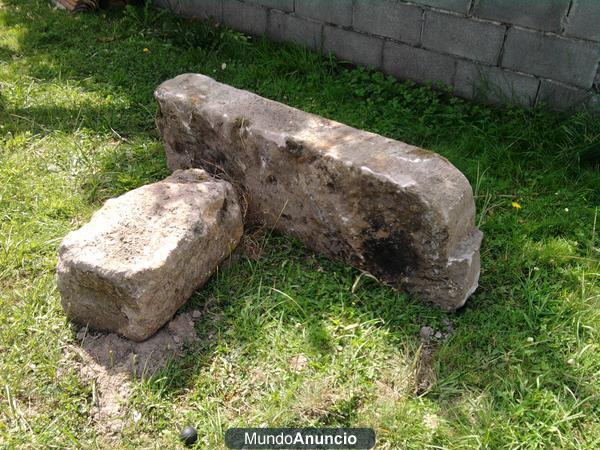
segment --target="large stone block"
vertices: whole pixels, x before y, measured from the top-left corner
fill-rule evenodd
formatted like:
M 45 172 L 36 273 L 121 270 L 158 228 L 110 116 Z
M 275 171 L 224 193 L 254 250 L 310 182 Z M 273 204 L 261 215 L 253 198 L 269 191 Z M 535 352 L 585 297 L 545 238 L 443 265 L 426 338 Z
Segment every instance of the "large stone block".
M 568 0 L 479 0 L 476 4 L 474 11 L 474 15 L 478 17 L 534 28 L 540 30 L 557 32 L 561 30 L 562 21 L 568 10 L 570 1 Z
M 112 331 L 134 340 L 144 340 L 153 334 L 172 317 L 198 287 L 205 283 L 217 267 L 237 245 L 242 234 L 242 219 L 236 192 L 228 182 L 214 179 L 201 169 L 177 171 L 163 181 L 141 187 L 109 201 L 82 228 L 67 235 L 60 246 L 57 281 L 64 309 L 72 320 L 102 330 Z
M 476 64 L 469 61 L 458 60 L 455 81 L 455 94 L 470 99 L 476 99 L 495 104 L 502 104 L 509 103 L 529 107 L 534 106 L 540 82 L 535 77 L 523 74 L 516 73 L 500 68 Z
M 379 38 L 327 25 L 325 25 L 323 36 L 323 52 L 327 53 L 330 52 L 334 54 L 339 58 L 356 63 L 378 68 L 381 66 L 382 49 L 384 41 Z
M 503 43 L 506 27 L 490 23 L 433 11 L 427 11 L 425 15 L 425 21 L 423 29 L 422 41 L 423 47 L 491 64 L 496 64 Z
M 511 69 L 540 76 L 584 88 L 589 89 L 592 85 L 600 56 L 600 45 L 595 45 L 591 43 L 515 28 L 510 28 L 507 34 L 501 65 Z
M 298 15 L 320 21 L 334 24 L 342 26 L 350 26 L 352 22 L 352 0 L 337 0 L 333 1 L 313 0 L 295 0 L 295 11 Z
M 279 42 L 286 41 L 293 42 L 307 47 L 320 52 L 322 39 L 322 30 L 323 26 L 321 23 L 273 10 L 270 14 L 270 19 L 268 31 L 269 37 Z
M 402 80 L 411 80 L 422 83 L 426 82 L 437 83 L 442 83 L 448 85 L 452 84 L 455 71 L 456 59 L 450 56 L 402 44 L 397 44 L 392 42 L 386 41 L 384 46 L 383 55 L 383 71 L 396 77 Z
M 165 82 L 154 92 L 160 108 L 157 123 L 166 146 L 168 166 L 172 169 L 204 167 L 234 181 L 245 191 L 248 204 L 247 221 L 257 222 L 295 236 L 313 249 L 367 271 L 393 286 L 407 289 L 423 300 L 449 311 L 460 307 L 476 288 L 479 274 L 479 248 L 482 235 L 474 225 L 475 207 L 471 188 L 466 178 L 446 159 L 432 152 L 322 118 L 220 83 L 199 74 L 186 74 Z
M 584 39 L 588 39 L 596 41 L 600 41 L 600 0 L 574 0 L 568 16 L 566 19 L 565 32 L 568 35 Z
M 357 0 L 354 5 L 353 28 L 357 30 L 377 35 L 388 37 L 411 44 L 417 44 L 420 38 L 422 17 L 422 9 L 413 5 L 408 5 L 395 0 Z

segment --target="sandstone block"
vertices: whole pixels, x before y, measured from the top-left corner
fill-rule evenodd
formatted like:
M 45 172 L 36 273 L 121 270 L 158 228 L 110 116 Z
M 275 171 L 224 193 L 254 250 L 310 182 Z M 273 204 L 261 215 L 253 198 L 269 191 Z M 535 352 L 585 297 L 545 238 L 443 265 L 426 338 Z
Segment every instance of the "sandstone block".
M 72 320 L 102 330 L 113 331 L 138 342 L 148 338 L 170 319 L 198 287 L 205 283 L 217 267 L 237 245 L 242 234 L 242 216 L 235 191 L 228 182 L 215 179 L 199 168 L 183 171 L 176 171 L 165 180 L 138 188 L 117 198 L 108 200 L 86 225 L 66 236 L 60 246 L 57 281 L 64 309 Z
M 166 145 L 168 165 L 172 169 L 202 167 L 235 181 L 245 191 L 248 204 L 247 221 L 261 223 L 296 237 L 313 249 L 367 271 L 393 286 L 407 289 L 423 300 L 449 311 L 460 307 L 476 288 L 480 269 L 479 250 L 482 234 L 474 225 L 475 207 L 471 188 L 466 178 L 446 159 L 432 152 L 322 118 L 220 83 L 199 74 L 184 74 L 164 83 L 154 92 L 160 107 L 157 123 Z

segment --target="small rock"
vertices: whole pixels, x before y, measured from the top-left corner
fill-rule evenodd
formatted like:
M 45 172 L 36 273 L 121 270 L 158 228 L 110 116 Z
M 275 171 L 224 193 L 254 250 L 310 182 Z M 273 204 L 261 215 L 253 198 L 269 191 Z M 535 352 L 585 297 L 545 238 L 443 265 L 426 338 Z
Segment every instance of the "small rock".
M 438 339 L 442 339 L 443 336 L 441 332 L 440 333 L 439 331 L 435 333 L 435 338 Z
M 180 434 L 180 438 L 183 443 L 187 446 L 190 447 L 194 445 L 197 440 L 197 432 L 194 427 L 188 426 L 181 430 Z
M 431 327 L 427 326 L 423 326 L 420 331 L 420 336 L 422 340 L 427 340 L 433 336 L 434 332 L 434 331 Z
M 301 354 L 292 358 L 290 362 L 290 367 L 292 370 L 299 371 L 303 369 L 307 366 L 308 360 L 308 359 L 305 355 Z
M 193 319 L 197 319 L 201 318 L 202 314 L 201 311 L 197 310 L 193 310 L 195 311 L 192 311 L 191 315 Z
M 85 328 L 77 332 L 76 336 L 77 340 L 81 341 L 85 338 L 87 333 Z

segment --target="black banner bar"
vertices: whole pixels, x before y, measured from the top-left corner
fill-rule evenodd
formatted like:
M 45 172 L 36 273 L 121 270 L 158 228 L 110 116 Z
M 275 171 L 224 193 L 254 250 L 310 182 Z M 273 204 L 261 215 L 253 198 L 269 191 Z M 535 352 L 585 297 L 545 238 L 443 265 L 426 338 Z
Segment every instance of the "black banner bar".
M 245 449 L 249 450 L 270 449 L 372 449 L 375 445 L 375 433 L 373 429 L 365 428 L 234 428 L 227 430 L 225 436 L 225 444 L 230 449 Z

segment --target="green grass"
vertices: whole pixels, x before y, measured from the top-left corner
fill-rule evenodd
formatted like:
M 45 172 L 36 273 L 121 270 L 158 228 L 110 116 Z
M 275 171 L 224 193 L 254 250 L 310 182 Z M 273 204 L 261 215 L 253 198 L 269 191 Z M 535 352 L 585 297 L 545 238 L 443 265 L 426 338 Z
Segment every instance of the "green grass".
M 455 331 L 433 354 L 431 387 L 415 395 L 421 326 L 443 327 L 445 316 L 363 276 L 351 268 L 325 260 L 289 238 L 273 235 L 260 238 L 266 253 L 257 261 L 244 257 L 195 294 L 188 307 L 201 307 L 212 294 L 216 300 L 197 327 L 203 343 L 150 379 L 135 381 L 127 414 L 139 411 L 143 418 L 136 423 L 129 419 L 116 445 L 126 448 L 176 448 L 178 428 L 189 423 L 198 426 L 201 448 L 222 448 L 224 430 L 233 426 L 373 426 L 378 434 L 378 448 L 542 448 L 598 448 L 600 444 L 600 274 L 597 214 L 600 203 L 600 120 L 584 113 L 570 115 L 475 105 L 429 88 L 397 83 L 379 74 L 322 58 L 292 46 L 283 46 L 141 8 L 74 16 L 50 8 L 44 0 L 0 0 L 0 448 L 92 447 L 115 448 L 91 423 L 92 390 L 62 358 L 64 347 L 77 341 L 61 308 L 54 280 L 57 248 L 64 234 L 85 222 L 106 199 L 167 175 L 164 152 L 154 124 L 153 89 L 161 82 L 182 72 L 199 72 L 302 109 L 442 153 L 464 172 L 474 186 L 483 241 L 481 286 L 462 311 L 449 315 Z M 308 358 L 305 368 L 294 371 L 291 362 L 298 354 Z

